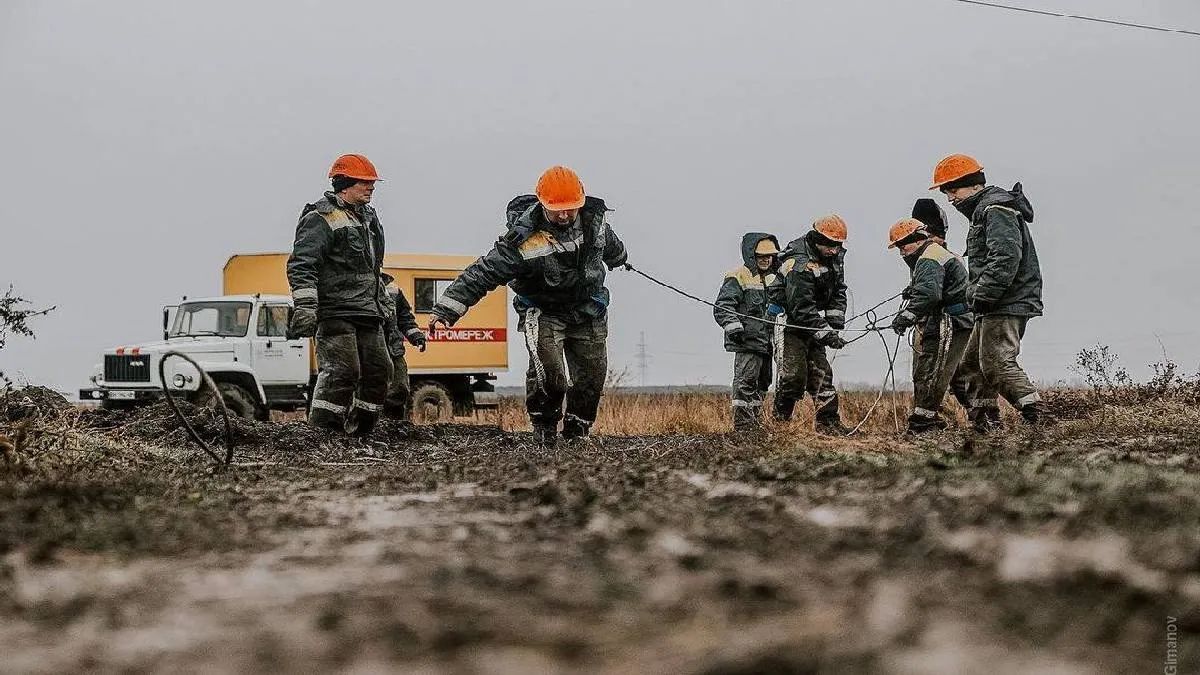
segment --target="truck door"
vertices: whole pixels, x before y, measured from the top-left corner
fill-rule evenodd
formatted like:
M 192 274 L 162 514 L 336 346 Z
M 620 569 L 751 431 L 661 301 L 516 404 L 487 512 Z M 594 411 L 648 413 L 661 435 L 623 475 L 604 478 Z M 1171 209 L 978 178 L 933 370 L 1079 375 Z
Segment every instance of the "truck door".
M 310 353 L 310 341 L 306 339 L 286 340 L 286 332 L 289 309 L 289 304 L 259 304 L 255 335 L 252 339 L 254 368 L 260 381 L 264 386 L 275 384 L 307 384 L 309 377 Z

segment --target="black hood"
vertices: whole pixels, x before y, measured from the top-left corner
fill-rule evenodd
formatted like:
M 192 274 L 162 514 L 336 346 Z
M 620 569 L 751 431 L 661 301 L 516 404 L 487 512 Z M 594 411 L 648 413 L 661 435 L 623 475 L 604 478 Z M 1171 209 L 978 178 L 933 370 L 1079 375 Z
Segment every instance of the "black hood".
M 1017 210 L 1028 224 L 1033 222 L 1034 214 L 1033 208 L 1029 200 L 1023 193 L 1022 185 L 1018 181 L 1011 190 L 1005 190 L 996 186 L 989 186 L 975 195 L 957 205 L 958 209 L 969 218 L 979 209 L 994 205 L 1001 205 Z
M 766 233 L 756 232 L 752 232 L 744 235 L 742 239 L 741 248 L 742 259 L 748 269 L 754 272 L 758 272 L 755 259 L 755 249 L 760 242 L 764 240 L 769 240 L 774 243 L 776 248 L 780 248 L 777 238 L 773 235 Z
M 912 217 L 923 223 L 930 234 L 943 238 L 947 237 L 948 225 L 947 220 L 944 212 L 934 199 L 928 198 L 921 198 L 916 200 L 912 212 Z

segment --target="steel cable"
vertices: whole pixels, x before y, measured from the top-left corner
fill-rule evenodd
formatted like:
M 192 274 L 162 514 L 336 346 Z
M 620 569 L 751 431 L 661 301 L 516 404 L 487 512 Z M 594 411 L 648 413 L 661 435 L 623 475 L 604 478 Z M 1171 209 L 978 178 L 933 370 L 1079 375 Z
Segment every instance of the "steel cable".
M 732 315 L 770 325 L 817 333 L 824 331 L 866 333 L 874 332 L 879 329 L 873 327 L 861 329 L 850 329 L 844 328 L 839 331 L 829 328 L 815 328 L 778 322 L 751 315 L 740 313 L 732 310 L 728 310 Z M 625 267 L 653 283 L 694 301 L 716 308 L 716 304 L 656 278 L 627 264 Z M 867 312 L 871 311 L 900 295 L 899 294 L 881 302 Z M 865 315 L 865 312 L 850 318 L 847 322 Z
M 190 357 L 177 351 L 172 350 L 164 353 L 160 359 L 158 368 L 161 386 L 168 405 L 184 426 L 190 436 L 218 465 L 229 466 L 232 461 L 234 453 L 234 442 L 227 407 L 216 384 L 203 368 Z M 165 374 L 165 365 L 167 358 L 172 356 L 181 358 L 196 368 L 200 375 L 203 385 L 210 388 L 219 403 L 224 425 L 226 452 L 223 460 L 199 435 L 179 409 L 167 385 Z

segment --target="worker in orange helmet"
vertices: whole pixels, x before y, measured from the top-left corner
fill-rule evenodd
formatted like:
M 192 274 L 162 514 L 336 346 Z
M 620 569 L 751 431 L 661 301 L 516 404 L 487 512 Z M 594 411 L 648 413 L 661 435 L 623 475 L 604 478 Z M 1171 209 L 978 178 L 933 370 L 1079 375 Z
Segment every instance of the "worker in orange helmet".
M 606 272 L 627 264 L 626 248 L 606 220 L 608 208 L 603 200 L 586 194 L 580 177 L 568 167 L 556 166 L 545 171 L 537 182 L 535 194 L 515 197 L 507 206 L 507 230 L 490 252 L 469 266 L 443 293 L 432 310 L 430 332 L 451 326 L 487 293 L 506 283 L 514 291 L 514 304 L 530 358 L 526 381 L 526 405 L 537 445 L 553 447 L 557 442 L 561 420 L 563 439 L 572 440 L 586 438 L 595 420 L 607 370 L 607 320 L 610 295 L 605 285 Z
M 845 435 L 850 431 L 841 421 L 838 395 L 833 383 L 833 371 L 825 349 L 841 349 L 847 344 L 839 333 L 846 324 L 847 294 L 844 267 L 847 225 L 839 215 L 829 215 L 816 220 L 809 232 L 788 244 L 780 255 L 780 268 L 768 287 L 772 314 L 784 314 L 790 327 L 783 329 L 782 348 L 779 352 L 779 379 L 773 407 L 775 421 L 790 421 L 795 405 L 808 392 L 814 399 L 816 432 L 832 435 Z
M 915 218 L 906 218 L 893 225 L 888 233 L 889 249 L 896 248 L 911 271 L 911 282 L 904 292 L 907 303 L 893 319 L 891 326 L 899 335 L 911 327 L 916 327 L 913 345 L 913 361 L 914 407 L 908 421 L 908 432 L 913 435 L 944 429 L 947 425 L 941 414 L 944 397 L 961 360 L 971 333 L 973 322 L 966 299 L 968 273 L 965 263 L 942 245 L 930 234 L 926 225 Z
M 393 313 L 383 277 L 384 233 L 377 214 L 370 204 L 379 176 L 373 164 L 363 155 L 349 154 L 339 157 L 328 172 L 333 186 L 322 198 L 303 208 L 296 230 L 294 246 L 286 268 L 295 309 L 289 326 L 289 337 L 315 337 L 319 372 L 310 403 L 310 424 L 364 436 L 372 431 L 383 407 L 393 368 L 384 333 L 384 324 Z
M 1030 229 L 1034 211 L 1019 182 L 1011 191 L 987 184 L 982 165 L 972 157 L 956 153 L 946 157 L 934 168 L 932 189 L 940 190 L 954 207 L 970 220 L 966 251 L 969 265 L 969 284 L 968 291 L 975 322 L 961 367 L 968 381 L 975 386 L 971 396 L 971 417 L 977 429 L 985 432 L 999 422 L 997 393 L 1019 410 L 1025 422 L 1035 425 L 1048 421 L 1045 408 L 1038 391 L 1017 361 L 1027 322 L 1043 313 L 1042 278 L 1037 252 Z

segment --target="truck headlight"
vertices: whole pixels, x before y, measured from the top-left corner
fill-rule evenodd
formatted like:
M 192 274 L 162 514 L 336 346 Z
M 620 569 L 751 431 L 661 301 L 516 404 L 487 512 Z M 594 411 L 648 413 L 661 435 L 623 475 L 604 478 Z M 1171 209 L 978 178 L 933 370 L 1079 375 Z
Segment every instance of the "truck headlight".
M 176 388 L 180 389 L 184 388 L 188 378 L 180 372 L 173 376 L 172 383 Z

